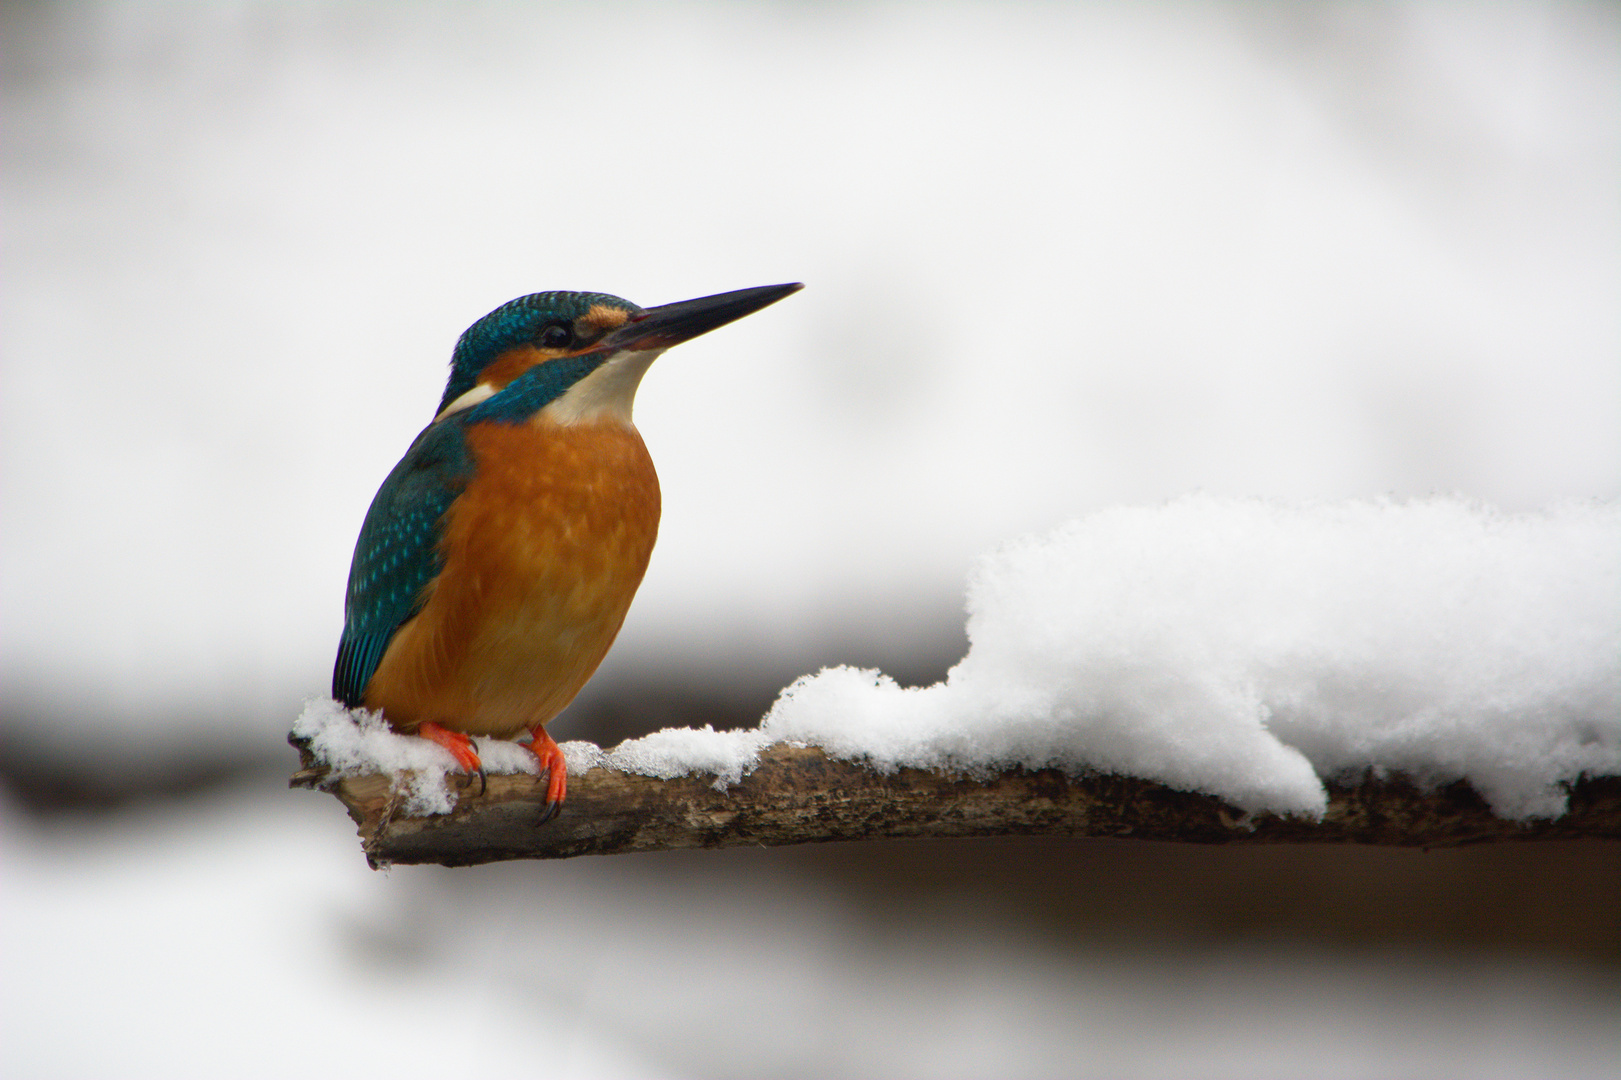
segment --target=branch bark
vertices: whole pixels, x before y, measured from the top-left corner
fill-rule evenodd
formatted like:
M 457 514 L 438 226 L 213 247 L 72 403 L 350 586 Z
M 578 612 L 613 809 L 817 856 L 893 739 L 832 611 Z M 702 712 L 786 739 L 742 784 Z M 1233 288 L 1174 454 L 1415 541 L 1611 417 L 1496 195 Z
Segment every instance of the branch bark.
M 466 786 L 453 813 L 429 817 L 403 817 L 393 777 L 371 774 L 327 784 L 312 761 L 292 779 L 293 786 L 329 787 L 345 805 L 358 826 L 364 852 L 372 865 L 427 863 L 458 866 L 521 858 L 552 858 L 682 848 L 916 837 L 957 837 L 1034 834 L 1068 837 L 1115 837 L 1203 843 L 1354 843 L 1432 847 L 1515 839 L 1621 838 L 1621 777 L 1585 778 L 1572 785 L 1569 812 L 1557 820 L 1522 823 L 1498 819 L 1466 781 L 1430 789 L 1399 776 L 1329 784 L 1329 809 L 1321 822 L 1266 814 L 1248 817 L 1214 796 L 1179 791 L 1148 780 L 1108 774 L 1072 777 L 1054 770 L 1008 772 L 986 782 L 910 768 L 886 776 L 859 764 L 831 759 L 819 749 L 776 745 L 763 752 L 759 768 L 723 793 L 705 776 L 662 780 L 597 768 L 569 778 L 568 802 L 559 817 L 540 825 L 546 795 L 544 777 L 491 775 L 482 794 Z

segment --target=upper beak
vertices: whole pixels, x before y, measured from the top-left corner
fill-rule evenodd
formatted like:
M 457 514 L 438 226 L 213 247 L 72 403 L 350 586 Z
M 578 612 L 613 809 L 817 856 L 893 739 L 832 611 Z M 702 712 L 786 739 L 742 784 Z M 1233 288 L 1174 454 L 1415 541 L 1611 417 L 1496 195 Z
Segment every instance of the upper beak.
M 668 348 L 753 313 L 803 288 L 801 282 L 745 289 L 654 307 L 609 334 L 598 343 L 597 349 L 638 351 Z

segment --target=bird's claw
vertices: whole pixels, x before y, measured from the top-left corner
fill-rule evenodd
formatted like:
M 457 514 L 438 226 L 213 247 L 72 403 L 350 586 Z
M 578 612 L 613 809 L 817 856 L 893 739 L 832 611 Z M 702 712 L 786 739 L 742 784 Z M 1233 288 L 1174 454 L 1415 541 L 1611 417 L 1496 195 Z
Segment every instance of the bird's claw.
M 464 733 L 451 731 L 434 722 L 425 722 L 417 729 L 417 734 L 441 746 L 451 753 L 458 765 L 470 777 L 476 774 L 480 782 L 479 796 L 487 791 L 487 775 L 473 739 Z
M 539 823 L 544 824 L 558 815 L 566 796 L 567 786 L 567 774 L 565 758 L 559 746 L 541 726 L 533 730 L 533 738 L 530 748 L 535 754 L 541 767 L 546 770 L 548 779 L 546 793 L 547 803 Z
M 482 760 L 478 753 L 477 743 L 469 737 L 468 744 L 474 755 L 476 765 L 475 769 L 480 785 L 478 795 L 483 796 L 487 791 L 487 774 L 485 769 L 482 765 Z

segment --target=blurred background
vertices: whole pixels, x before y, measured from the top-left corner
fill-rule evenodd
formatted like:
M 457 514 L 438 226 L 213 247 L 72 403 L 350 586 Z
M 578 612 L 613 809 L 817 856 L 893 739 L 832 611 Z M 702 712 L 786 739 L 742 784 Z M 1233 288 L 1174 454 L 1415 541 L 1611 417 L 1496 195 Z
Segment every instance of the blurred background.
M 295 760 L 282 738 L 304 699 L 327 691 L 351 547 L 372 493 L 436 405 L 455 336 L 499 302 L 543 288 L 601 289 L 647 304 L 798 279 L 806 292 L 660 360 L 639 392 L 637 417 L 665 487 L 661 544 L 615 652 L 554 732 L 603 743 L 677 724 L 752 725 L 791 679 L 834 662 L 880 667 L 905 683 L 934 682 L 963 654 L 963 579 L 983 550 L 1098 507 L 1204 492 L 1307 500 L 1461 493 L 1513 511 L 1621 494 L 1621 12 L 1613 3 L 678 3 L 337 5 L 247 0 L 233 3 L 0 3 L 0 1071 L 9 1076 L 281 1075 L 303 1064 L 414 1076 L 484 1067 L 569 1076 L 1602 1076 L 1621 1058 L 1621 845 L 1592 843 L 1424 852 L 1007 840 L 662 854 L 544 864 L 370 873 L 336 801 L 283 787 Z

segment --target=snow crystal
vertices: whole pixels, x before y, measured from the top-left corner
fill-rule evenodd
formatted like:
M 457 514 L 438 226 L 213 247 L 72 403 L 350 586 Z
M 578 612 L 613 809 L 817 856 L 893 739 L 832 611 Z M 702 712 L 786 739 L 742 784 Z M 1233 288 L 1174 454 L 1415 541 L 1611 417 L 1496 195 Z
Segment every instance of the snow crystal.
M 1572 504 L 1538 514 L 1509 515 L 1458 499 L 1294 505 L 1194 496 L 1155 508 L 1112 508 L 994 551 L 977 565 L 967 594 L 969 651 L 939 685 L 906 689 L 877 671 L 839 667 L 801 678 L 783 692 L 757 730 L 666 729 L 606 751 L 584 741 L 562 744 L 571 773 L 602 767 L 662 778 L 711 773 L 722 790 L 753 770 L 763 748 L 781 741 L 809 744 L 884 771 L 914 766 L 983 775 L 1014 766 L 1128 774 L 1222 797 L 1244 810 L 1320 815 L 1327 804 L 1322 778 L 1392 768 L 1429 783 L 1467 778 L 1505 818 L 1558 816 L 1567 806 L 1563 784 L 1583 774 L 1621 774 L 1621 505 Z M 448 753 L 424 740 L 393 735 L 379 717 L 318 700 L 294 728 L 340 776 L 360 771 L 409 772 L 413 812 L 447 812 L 454 803 L 443 778 L 454 766 Z M 480 751 L 489 772 L 537 772 L 532 754 L 515 744 L 480 739 Z
M 764 732 L 756 730 L 716 731 L 707 723 L 702 729 L 667 728 L 638 739 L 628 740 L 604 754 L 603 764 L 620 771 L 667 779 L 701 773 L 714 774 L 717 778 L 714 786 L 721 791 L 757 767 L 760 751 L 772 741 Z
M 624 741 L 614 748 L 605 750 L 593 743 L 582 741 L 560 743 L 570 776 L 596 768 L 606 768 L 621 772 L 665 779 L 702 774 L 714 774 L 716 789 L 724 790 L 757 767 L 760 752 L 771 740 L 759 730 L 716 731 L 707 723 L 703 728 L 665 728 L 643 737 Z
M 1465 778 L 1505 817 L 1557 816 L 1567 805 L 1561 784 L 1584 773 L 1621 774 L 1621 506 L 1569 505 L 1540 514 L 1508 515 L 1457 499 L 1295 506 L 1197 496 L 1156 508 L 1115 508 L 1006 546 L 981 560 L 969 586 L 968 654 L 939 685 L 907 690 L 877 672 L 838 667 L 801 679 L 784 691 L 761 726 L 771 737 L 803 740 L 886 770 L 908 765 L 977 771 L 1016 765 L 1128 773 L 1220 796 L 1245 809 L 1320 814 L 1326 797 L 1319 777 L 1390 767 L 1431 782 Z

